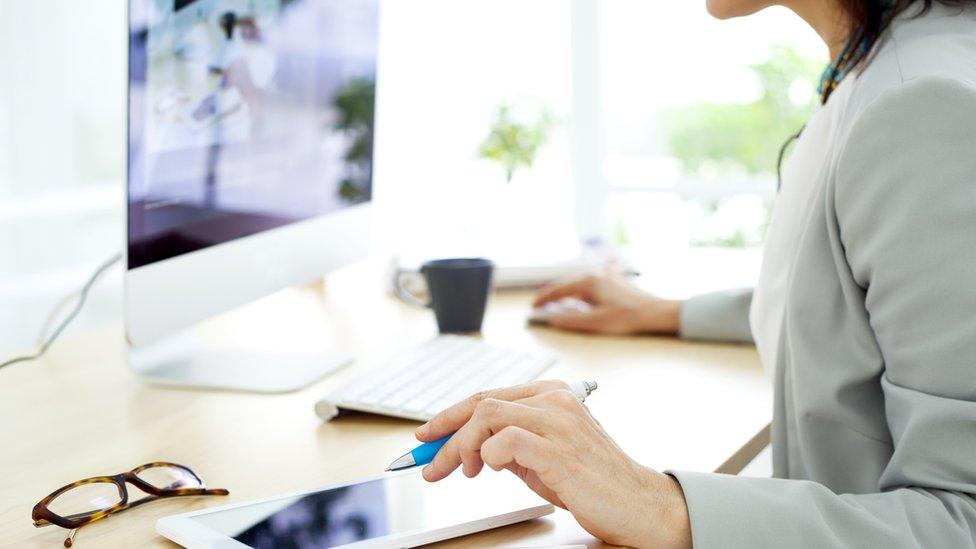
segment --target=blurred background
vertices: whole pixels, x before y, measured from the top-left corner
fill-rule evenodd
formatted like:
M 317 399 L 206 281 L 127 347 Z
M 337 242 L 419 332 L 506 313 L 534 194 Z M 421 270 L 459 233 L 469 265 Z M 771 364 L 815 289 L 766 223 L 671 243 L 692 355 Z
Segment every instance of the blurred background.
M 815 104 L 815 83 L 826 60 L 824 48 L 812 31 L 783 9 L 774 8 L 746 21 L 714 21 L 705 13 L 704 2 L 649 2 L 642 0 L 415 0 L 385 2 L 382 8 L 376 180 L 377 253 L 391 256 L 420 256 L 470 250 L 534 256 L 572 247 L 581 238 L 598 238 L 617 247 L 644 273 L 640 284 L 661 295 L 679 296 L 754 283 L 775 188 L 775 159 L 782 142 L 801 125 Z M 31 346 L 52 308 L 76 291 L 99 263 L 122 249 L 125 47 L 124 3 L 120 0 L 2 0 L 0 8 L 0 238 L 0 354 Z M 87 308 L 70 330 L 81 330 L 117 321 L 121 302 L 121 271 L 117 268 L 96 287 Z

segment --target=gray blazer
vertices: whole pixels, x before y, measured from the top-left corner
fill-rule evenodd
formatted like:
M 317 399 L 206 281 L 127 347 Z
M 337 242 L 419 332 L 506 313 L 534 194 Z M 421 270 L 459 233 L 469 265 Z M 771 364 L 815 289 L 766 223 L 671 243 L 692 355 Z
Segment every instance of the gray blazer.
M 850 101 L 806 212 L 794 256 L 775 374 L 775 404 L 772 434 L 774 476 L 772 480 L 674 471 L 686 495 L 696 548 L 813 547 L 976 547 L 976 224 L 976 10 L 936 7 L 919 19 L 900 17 L 854 84 Z M 711 294 L 689 300 L 683 310 L 682 333 L 686 338 L 748 340 L 749 291 Z

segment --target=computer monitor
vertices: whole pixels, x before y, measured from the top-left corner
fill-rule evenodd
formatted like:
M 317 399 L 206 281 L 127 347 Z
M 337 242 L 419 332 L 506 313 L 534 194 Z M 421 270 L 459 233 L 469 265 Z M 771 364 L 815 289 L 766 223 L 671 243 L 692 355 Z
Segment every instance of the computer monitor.
M 345 361 L 337 357 L 216 352 L 188 342 L 187 330 L 198 322 L 288 286 L 311 280 L 367 254 L 370 230 L 369 207 L 372 198 L 378 35 L 378 0 L 128 0 L 127 244 L 124 317 L 131 365 L 144 376 L 158 383 L 265 391 L 285 391 L 304 386 Z

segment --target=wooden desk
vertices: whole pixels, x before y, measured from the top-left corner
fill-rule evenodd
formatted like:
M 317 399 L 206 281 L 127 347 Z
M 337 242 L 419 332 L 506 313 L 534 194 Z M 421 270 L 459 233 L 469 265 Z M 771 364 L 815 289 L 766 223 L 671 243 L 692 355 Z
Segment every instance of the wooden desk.
M 436 335 L 432 314 L 402 304 L 383 293 L 378 270 L 363 264 L 333 274 L 326 285 L 304 288 L 270 299 L 286 316 L 265 330 L 275 337 L 320 341 L 354 353 L 358 362 L 297 393 L 272 396 L 164 389 L 147 386 L 126 368 L 120 325 L 58 342 L 43 361 L 13 365 L 0 373 L 0 546 L 58 548 L 67 532 L 57 527 L 34 529 L 29 518 L 32 505 L 57 487 L 85 477 L 118 473 L 148 461 L 165 460 L 186 464 L 196 469 L 210 486 L 230 488 L 230 497 L 160 501 L 83 528 L 75 539 L 78 547 L 124 547 L 171 546 L 154 532 L 154 521 L 161 516 L 375 475 L 413 443 L 414 422 L 357 414 L 324 424 L 313 414 L 314 401 L 385 357 Z M 658 338 L 610 338 L 581 336 L 525 327 L 524 318 L 531 294 L 507 291 L 493 296 L 484 330 L 485 340 L 504 346 L 546 348 L 561 359 L 545 376 L 570 380 L 597 378 L 601 386 L 587 405 L 626 451 L 643 463 L 659 469 L 716 470 L 769 422 L 772 394 L 752 347 L 697 344 Z M 594 547 L 602 546 L 577 525 L 570 514 L 560 510 L 547 518 L 453 541 L 452 546 L 584 544 Z M 245 340 L 249 335 L 225 318 L 221 328 Z

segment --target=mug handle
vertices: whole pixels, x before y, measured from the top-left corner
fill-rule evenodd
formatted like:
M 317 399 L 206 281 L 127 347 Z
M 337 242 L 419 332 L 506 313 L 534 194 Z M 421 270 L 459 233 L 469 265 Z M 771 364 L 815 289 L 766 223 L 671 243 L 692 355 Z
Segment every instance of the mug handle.
M 394 272 L 393 279 L 393 285 L 394 291 L 397 297 L 407 304 L 422 308 L 430 308 L 433 303 L 423 301 L 404 288 L 401 282 L 404 275 L 413 273 L 415 272 L 399 268 Z

